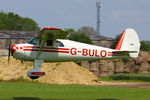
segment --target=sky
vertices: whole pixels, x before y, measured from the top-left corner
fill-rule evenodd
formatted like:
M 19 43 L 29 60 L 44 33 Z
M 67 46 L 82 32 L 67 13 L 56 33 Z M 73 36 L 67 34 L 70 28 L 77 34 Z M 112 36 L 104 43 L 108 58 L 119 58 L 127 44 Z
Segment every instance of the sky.
M 96 0 L 0 0 L 0 11 L 7 12 L 13 12 L 18 14 L 24 17 L 28 17 L 31 18 L 37 22 L 40 27 L 44 27 L 48 26 L 62 28 L 72 28 L 77 30 L 83 26 L 88 26 L 92 27 L 96 30 Z M 102 35 L 110 37 L 115 37 L 116 35 L 121 33 L 124 29 L 128 28 L 132 28 L 136 30 L 139 35 L 141 41 L 142 40 L 150 40 L 150 33 L 148 33 L 150 26 L 150 8 L 149 3 L 150 5 L 150 0 L 101 0 L 101 20 L 104 20 L 101 24 L 101 35 Z

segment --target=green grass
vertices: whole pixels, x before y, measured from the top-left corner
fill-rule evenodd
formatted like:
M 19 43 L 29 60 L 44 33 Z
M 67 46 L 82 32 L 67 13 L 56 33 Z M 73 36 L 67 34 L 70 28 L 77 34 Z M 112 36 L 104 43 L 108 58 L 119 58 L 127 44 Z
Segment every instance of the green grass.
M 45 84 L 29 83 L 11 82 L 0 82 L 0 100 L 149 100 L 150 98 L 149 92 L 150 94 L 150 89 L 131 88 L 120 87 L 104 86 L 90 86 L 72 85 L 51 85 Z

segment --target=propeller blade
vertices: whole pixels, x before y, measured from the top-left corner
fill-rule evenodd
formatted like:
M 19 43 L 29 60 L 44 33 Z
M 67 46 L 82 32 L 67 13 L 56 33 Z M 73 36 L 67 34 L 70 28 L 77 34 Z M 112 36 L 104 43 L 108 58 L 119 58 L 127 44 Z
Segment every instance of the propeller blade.
M 8 65 L 10 61 L 11 51 L 11 39 L 9 39 L 8 42 Z
M 19 60 L 21 61 L 21 64 L 23 64 L 23 60 Z

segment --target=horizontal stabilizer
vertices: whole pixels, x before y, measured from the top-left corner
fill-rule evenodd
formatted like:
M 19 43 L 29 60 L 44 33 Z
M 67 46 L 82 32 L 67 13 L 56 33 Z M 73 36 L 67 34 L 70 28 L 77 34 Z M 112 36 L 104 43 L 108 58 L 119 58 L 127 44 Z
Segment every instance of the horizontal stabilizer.
M 137 53 L 137 51 L 113 51 L 112 54 L 114 56 L 129 56 L 130 53 Z

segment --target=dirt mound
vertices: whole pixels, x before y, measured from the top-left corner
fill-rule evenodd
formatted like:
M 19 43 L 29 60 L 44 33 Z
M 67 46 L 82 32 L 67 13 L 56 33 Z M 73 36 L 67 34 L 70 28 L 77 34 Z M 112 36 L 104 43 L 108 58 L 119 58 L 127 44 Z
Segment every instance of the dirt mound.
M 41 69 L 46 72 L 46 75 L 36 80 L 37 81 L 41 83 L 59 84 L 98 84 L 94 81 L 97 80 L 97 77 L 90 72 L 86 69 L 79 66 L 73 62 L 64 62 L 60 63 L 60 62 L 58 63 L 43 63 L 42 67 Z M 0 57 L 0 80 L 3 81 L 8 81 L 22 79 L 30 80 L 26 75 L 26 73 L 28 70 L 33 68 L 33 63 L 31 62 L 24 62 L 22 65 L 21 62 L 12 58 L 11 59 L 10 64 L 7 63 L 7 57 Z

